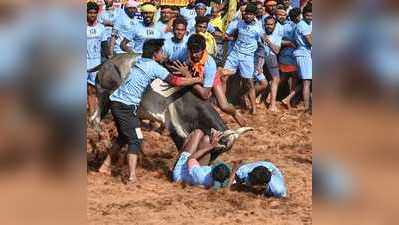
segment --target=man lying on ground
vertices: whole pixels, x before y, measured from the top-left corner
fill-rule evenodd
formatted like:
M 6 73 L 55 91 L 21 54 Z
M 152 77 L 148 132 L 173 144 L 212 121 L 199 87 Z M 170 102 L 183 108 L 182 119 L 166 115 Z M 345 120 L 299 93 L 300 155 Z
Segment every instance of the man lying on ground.
M 210 188 L 212 187 L 216 189 L 227 186 L 231 172 L 231 169 L 225 163 L 221 163 L 211 166 L 200 166 L 198 160 L 199 160 L 214 149 L 221 137 L 221 132 L 216 131 L 212 133 L 211 138 L 203 133 L 201 130 L 197 129 L 188 136 L 185 143 L 182 148 L 182 152 L 173 170 L 173 182 L 182 182 L 191 185 L 198 186 L 202 186 L 206 188 Z
M 242 185 L 255 188 L 258 187 L 265 187 L 264 195 L 267 197 L 274 197 L 281 198 L 287 196 L 287 188 L 286 188 L 283 175 L 279 169 L 271 163 L 266 161 L 256 161 L 258 162 L 248 163 L 240 166 L 235 173 L 235 177 L 233 185 L 237 186 Z

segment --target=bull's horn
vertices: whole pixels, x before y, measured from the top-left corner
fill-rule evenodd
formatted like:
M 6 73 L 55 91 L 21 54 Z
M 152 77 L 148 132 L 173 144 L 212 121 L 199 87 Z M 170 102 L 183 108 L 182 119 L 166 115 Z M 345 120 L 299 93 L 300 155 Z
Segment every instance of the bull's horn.
M 245 133 L 249 131 L 253 131 L 255 129 L 251 127 L 242 127 L 237 129 L 236 128 L 235 133 L 238 135 L 240 135 Z
M 90 73 L 95 72 L 99 70 L 100 70 L 103 65 L 103 63 L 99 64 L 101 65 L 96 66 L 93 68 L 87 70 L 87 73 Z

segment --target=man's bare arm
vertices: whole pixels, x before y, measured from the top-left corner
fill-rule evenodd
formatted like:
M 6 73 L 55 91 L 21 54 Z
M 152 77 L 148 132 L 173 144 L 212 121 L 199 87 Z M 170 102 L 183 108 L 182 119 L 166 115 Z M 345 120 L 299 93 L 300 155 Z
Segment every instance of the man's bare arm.
M 312 47 L 312 34 L 308 34 L 310 35 L 306 35 L 305 38 L 306 41 L 309 46 Z
M 200 84 L 196 84 L 193 86 L 194 92 L 198 94 L 201 99 L 206 100 L 210 98 L 212 93 L 212 88 L 210 87 L 211 88 L 206 88 L 204 87 Z

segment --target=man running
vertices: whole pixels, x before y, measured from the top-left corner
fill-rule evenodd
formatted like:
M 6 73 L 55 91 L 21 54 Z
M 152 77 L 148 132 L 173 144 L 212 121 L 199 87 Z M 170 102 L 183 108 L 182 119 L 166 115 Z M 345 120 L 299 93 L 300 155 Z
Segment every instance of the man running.
M 235 40 L 234 34 L 237 32 L 238 36 L 231 51 L 228 56 L 224 68 L 220 71 L 225 77 L 236 73 L 238 68 L 240 70 L 240 74 L 244 81 L 247 89 L 246 96 L 248 94 L 251 105 L 251 113 L 256 114 L 256 100 L 254 83 L 253 79 L 254 71 L 254 60 L 255 52 L 258 47 L 258 44 L 263 44 L 261 39 L 264 33 L 255 20 L 257 9 L 256 3 L 248 3 L 245 9 L 245 12 L 243 16 L 243 20 L 234 20 L 228 27 L 226 31 L 226 40 Z

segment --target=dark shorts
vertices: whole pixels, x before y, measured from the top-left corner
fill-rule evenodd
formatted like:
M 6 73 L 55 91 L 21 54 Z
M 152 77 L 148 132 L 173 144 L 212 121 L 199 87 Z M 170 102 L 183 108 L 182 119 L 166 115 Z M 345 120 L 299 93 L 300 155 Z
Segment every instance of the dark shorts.
M 118 133 L 118 138 L 117 140 L 120 145 L 123 146 L 127 143 L 129 153 L 137 154 L 139 153 L 143 137 L 140 127 L 140 121 L 137 115 L 138 106 L 132 105 L 127 105 L 123 103 L 113 101 L 111 104 L 111 111 L 114 118 Z

